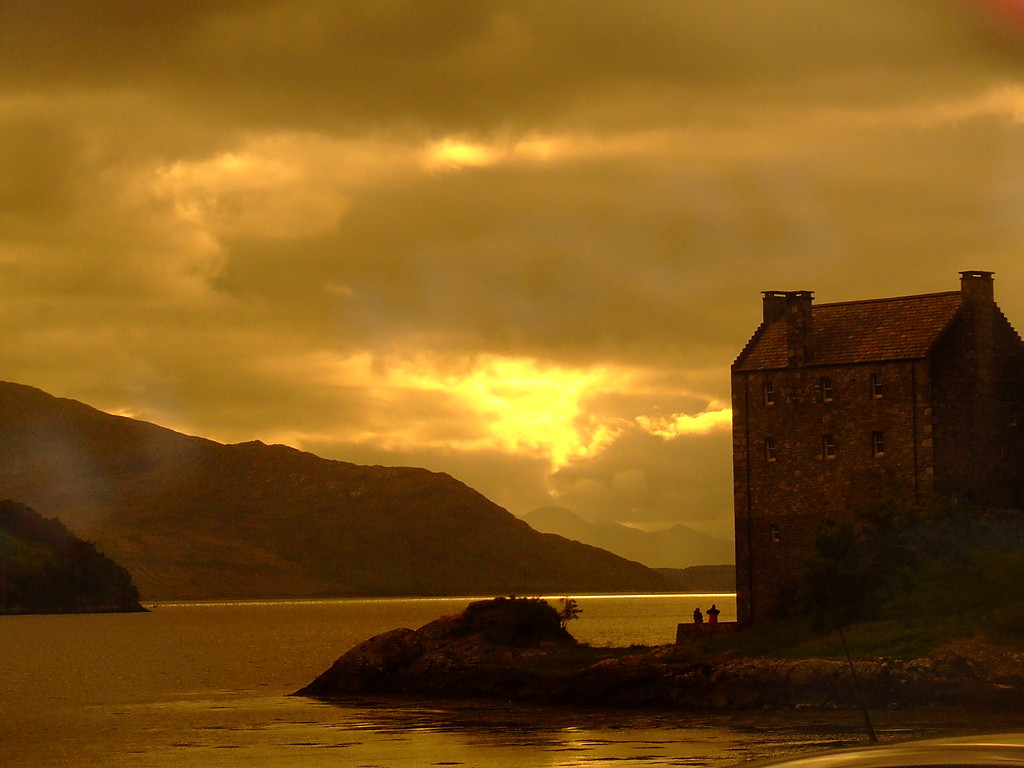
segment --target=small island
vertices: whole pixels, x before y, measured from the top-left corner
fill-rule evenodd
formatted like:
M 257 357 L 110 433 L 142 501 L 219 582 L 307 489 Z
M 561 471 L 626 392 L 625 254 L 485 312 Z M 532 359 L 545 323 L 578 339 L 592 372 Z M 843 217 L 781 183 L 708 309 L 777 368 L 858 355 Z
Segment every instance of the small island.
M 509 701 L 591 707 L 634 707 L 693 710 L 722 709 L 851 709 L 861 706 L 860 695 L 871 708 L 943 707 L 1008 710 L 1024 705 L 1024 654 L 977 639 L 950 640 L 917 659 L 863 658 L 854 663 L 858 685 L 853 685 L 850 667 L 845 660 L 821 658 L 780 658 L 740 655 L 737 649 L 668 645 L 655 647 L 601 648 L 578 644 L 566 630 L 561 614 L 543 599 L 510 597 L 474 602 L 461 615 L 437 619 L 416 630 L 404 628 L 388 631 L 355 646 L 297 695 L 326 699 L 343 699 L 364 695 L 406 695 L 445 698 L 498 698 Z
M 56 518 L 47 519 L 23 504 L 8 500 L 0 502 L 0 614 L 141 612 L 146 610 L 139 604 L 139 594 L 128 571 L 98 551 L 93 543 L 81 539 L 73 534 Z

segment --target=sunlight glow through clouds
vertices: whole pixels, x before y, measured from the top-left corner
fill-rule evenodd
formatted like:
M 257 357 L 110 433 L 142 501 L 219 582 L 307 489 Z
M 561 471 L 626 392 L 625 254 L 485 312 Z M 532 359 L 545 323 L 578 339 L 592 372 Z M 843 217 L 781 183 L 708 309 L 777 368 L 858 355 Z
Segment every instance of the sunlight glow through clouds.
M 732 411 L 721 403 L 711 402 L 705 411 L 694 415 L 686 414 L 675 414 L 668 418 L 661 418 L 657 419 L 641 415 L 636 418 L 637 424 L 651 434 L 667 439 L 673 439 L 684 435 L 707 434 L 716 430 L 726 430 L 731 429 L 732 419 Z
M 421 152 L 421 165 L 427 172 L 465 168 L 477 168 L 502 164 L 567 162 L 583 159 L 652 155 L 657 156 L 685 145 L 683 132 L 659 130 L 625 133 L 602 136 L 569 133 L 549 134 L 534 133 L 518 138 L 499 136 L 487 141 L 472 141 L 451 137 L 428 144 Z
M 443 393 L 478 426 L 479 436 L 454 438 L 440 433 L 435 439 L 454 450 L 494 450 L 543 457 L 556 470 L 576 459 L 593 457 L 614 440 L 618 432 L 615 425 L 586 412 L 584 402 L 588 395 L 607 388 L 616 376 L 612 371 L 600 367 L 584 370 L 545 365 L 529 359 L 500 357 L 486 355 L 474 360 L 470 366 L 447 372 L 425 358 L 388 366 L 385 386 L 407 388 L 415 391 Z
M 456 168 L 466 166 L 475 167 L 489 165 L 497 160 L 497 152 L 483 145 L 461 142 L 450 138 L 430 145 L 426 150 L 424 164 L 428 168 Z
M 618 432 L 616 428 L 585 413 L 584 400 L 589 393 L 607 386 L 611 373 L 601 368 L 582 370 L 540 365 L 533 360 L 484 357 L 474 370 L 460 376 L 413 375 L 413 380 L 424 388 L 447 391 L 458 398 L 488 426 L 487 442 L 505 451 L 516 453 L 538 453 L 547 456 L 555 470 L 576 459 L 593 457 L 614 440 Z
M 486 355 L 454 361 L 423 354 L 381 358 L 367 352 L 347 356 L 322 353 L 315 359 L 302 362 L 306 370 L 316 370 L 318 385 L 362 388 L 379 407 L 373 411 L 392 415 L 371 423 L 337 425 L 337 434 L 308 435 L 306 439 L 353 441 L 393 450 L 428 449 L 463 452 L 496 451 L 544 460 L 553 473 L 579 460 L 593 459 L 614 443 L 627 430 L 639 429 L 665 440 L 730 428 L 731 410 L 713 401 L 705 412 L 693 415 L 679 414 L 660 419 L 643 416 L 626 417 L 597 409 L 593 404 L 603 394 L 644 392 L 644 371 L 608 366 L 577 368 L 548 364 L 532 359 Z M 302 435 L 293 434 L 288 443 L 302 442 Z M 439 419 L 436 410 L 441 408 L 447 416 Z
M 486 355 L 456 362 L 439 360 L 427 355 L 381 359 L 366 352 L 346 357 L 327 354 L 305 364 L 320 371 L 319 383 L 366 388 L 375 402 L 391 404 L 395 418 L 385 423 L 377 422 L 365 428 L 353 424 L 341 427 L 345 434 L 332 437 L 369 443 L 392 450 L 429 448 L 458 451 L 497 451 L 544 459 L 554 471 L 573 461 L 597 455 L 618 437 L 619 421 L 587 412 L 585 401 L 591 395 L 615 386 L 622 373 L 605 368 L 575 369 L 543 364 L 534 360 Z M 435 414 L 411 421 L 408 414 L 417 410 L 417 402 L 440 396 L 446 410 L 460 420 L 461 427 L 434 422 Z

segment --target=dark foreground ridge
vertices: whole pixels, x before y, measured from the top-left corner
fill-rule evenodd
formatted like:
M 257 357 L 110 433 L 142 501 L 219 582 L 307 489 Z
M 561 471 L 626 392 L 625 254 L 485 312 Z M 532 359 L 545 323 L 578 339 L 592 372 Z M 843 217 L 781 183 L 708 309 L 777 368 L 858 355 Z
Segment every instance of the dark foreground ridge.
M 461 616 L 438 618 L 417 630 L 393 629 L 356 645 L 297 695 L 329 699 L 374 694 L 403 694 L 444 698 L 494 698 L 535 703 L 553 703 L 592 707 L 641 707 L 675 709 L 775 709 L 798 708 L 837 709 L 859 707 L 847 662 L 818 659 L 719 658 L 696 661 L 688 648 L 674 645 L 625 649 L 593 648 L 577 643 L 559 624 L 559 613 L 541 599 L 499 599 L 472 603 Z M 931 707 L 1006 710 L 1024 705 L 1024 654 L 976 641 L 954 641 L 914 660 L 874 659 L 855 662 L 856 673 L 868 705 L 873 708 Z
M 138 603 L 139 595 L 129 573 L 122 567 L 98 551 L 94 545 L 75 536 L 57 518 L 47 519 L 22 504 L 8 500 L 0 502 L 0 614 L 138 612 L 146 610 Z

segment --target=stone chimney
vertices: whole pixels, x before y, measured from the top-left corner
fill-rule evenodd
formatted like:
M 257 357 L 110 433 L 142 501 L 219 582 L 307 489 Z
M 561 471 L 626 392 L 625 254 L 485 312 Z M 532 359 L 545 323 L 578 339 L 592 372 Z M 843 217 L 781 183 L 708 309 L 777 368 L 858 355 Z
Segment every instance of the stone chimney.
M 763 291 L 763 321 L 767 326 L 784 317 L 786 306 L 786 299 L 787 293 L 783 291 Z
M 969 323 L 972 340 L 972 352 L 976 368 L 977 383 L 986 394 L 993 385 L 992 379 L 994 372 L 994 331 L 996 311 L 995 305 L 992 272 L 972 270 L 960 272 L 963 311 Z
M 787 353 L 789 367 L 799 367 L 809 361 L 812 353 L 812 328 L 811 309 L 813 298 L 813 291 L 763 291 L 763 321 L 767 326 L 782 320 L 786 323 Z
M 994 299 L 992 272 L 971 270 L 960 272 L 962 305 L 961 311 L 966 324 L 969 341 L 966 359 L 972 370 L 968 394 L 965 398 L 970 416 L 966 427 L 958 437 L 971 456 L 986 455 L 987 437 L 1000 434 L 1003 428 L 999 409 L 996 405 L 997 376 L 995 354 L 995 330 L 998 311 Z M 974 477 L 968 484 L 967 491 L 984 494 L 990 489 L 992 463 L 983 468 L 978 467 Z
M 993 272 L 987 271 L 969 270 L 960 272 L 961 282 L 961 294 L 965 303 L 975 307 L 994 303 Z
M 812 347 L 813 338 L 812 327 L 812 313 L 813 291 L 792 291 L 785 294 L 785 313 L 787 328 L 787 344 L 788 366 L 793 367 L 799 367 L 809 362 L 813 352 Z

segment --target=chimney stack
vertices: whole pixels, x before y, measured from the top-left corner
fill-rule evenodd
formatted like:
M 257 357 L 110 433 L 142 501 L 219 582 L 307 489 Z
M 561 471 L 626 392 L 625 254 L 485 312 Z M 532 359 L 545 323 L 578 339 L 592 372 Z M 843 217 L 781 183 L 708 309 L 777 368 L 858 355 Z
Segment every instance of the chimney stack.
M 993 272 L 976 270 L 960 271 L 961 283 L 961 294 L 965 304 L 976 306 L 986 304 L 990 304 L 994 302 Z
M 812 354 L 812 313 L 813 291 L 791 291 L 785 293 L 785 310 L 787 330 L 787 345 L 788 363 L 790 367 L 799 367 L 809 362 Z
M 763 291 L 763 321 L 767 326 L 780 319 L 785 315 L 786 301 L 787 292 L 782 291 Z
M 788 366 L 799 367 L 809 361 L 812 353 L 812 313 L 813 291 L 763 291 L 763 321 L 766 326 L 783 320 L 786 325 L 787 350 Z
M 785 299 L 786 295 L 785 291 L 762 291 L 764 312 L 764 322 L 767 327 L 785 315 Z

